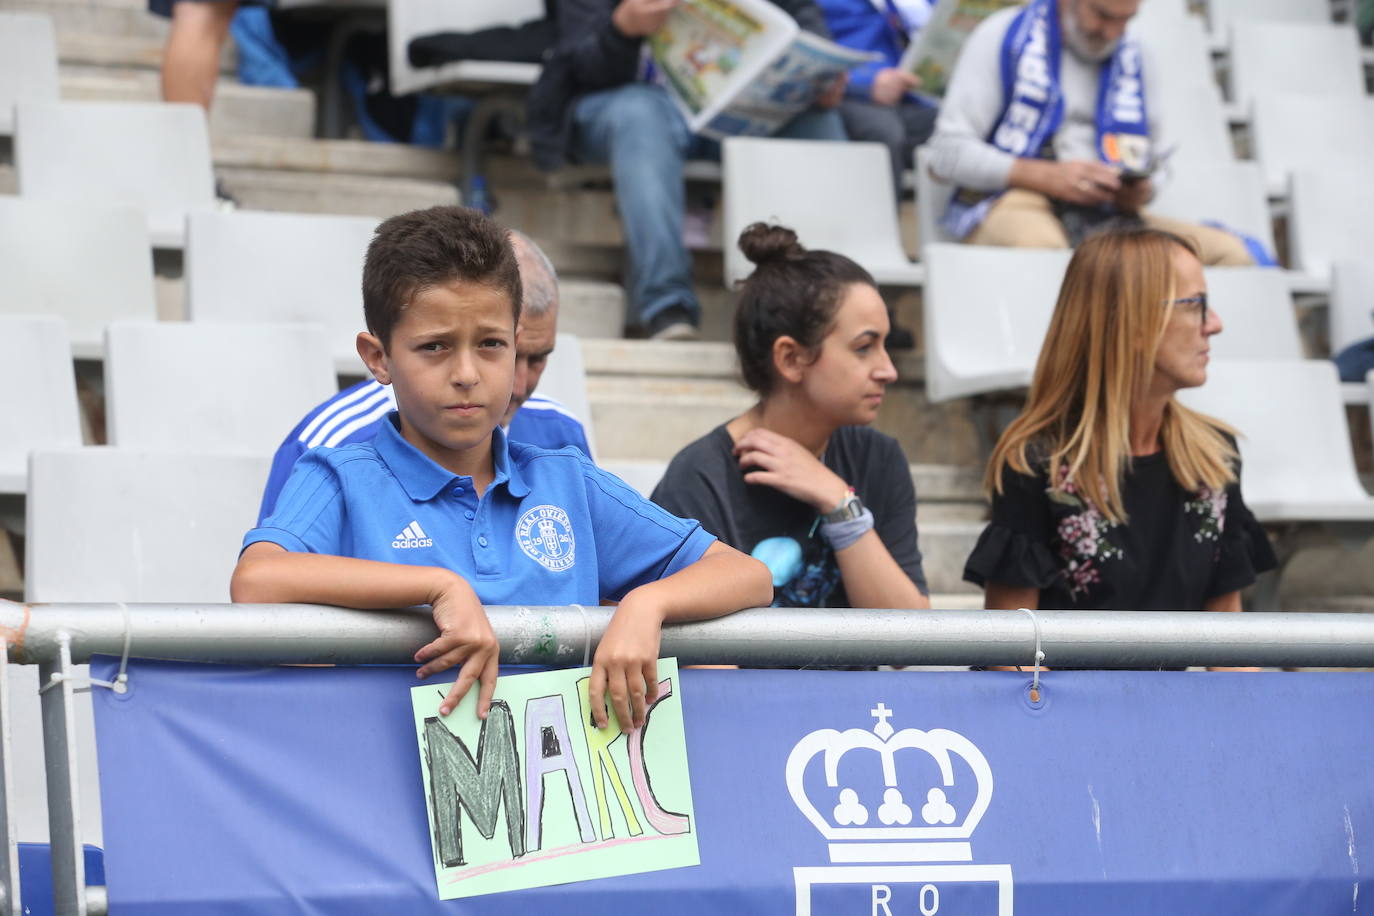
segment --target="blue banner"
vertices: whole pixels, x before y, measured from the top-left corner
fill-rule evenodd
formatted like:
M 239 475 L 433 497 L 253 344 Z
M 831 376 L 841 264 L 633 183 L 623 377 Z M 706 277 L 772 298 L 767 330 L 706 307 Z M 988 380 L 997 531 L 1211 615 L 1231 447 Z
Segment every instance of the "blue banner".
M 1374 870 L 1374 728 L 1374 674 L 1048 672 L 1038 704 L 1028 698 L 1029 675 L 995 672 L 683 671 L 682 703 L 702 865 L 447 902 L 438 901 L 410 703 L 413 668 L 248 668 L 132 661 L 128 694 L 97 691 L 95 701 L 111 913 L 166 914 L 584 913 L 943 914 L 1359 913 L 1362 869 Z M 109 679 L 114 664 L 99 659 L 92 675 Z

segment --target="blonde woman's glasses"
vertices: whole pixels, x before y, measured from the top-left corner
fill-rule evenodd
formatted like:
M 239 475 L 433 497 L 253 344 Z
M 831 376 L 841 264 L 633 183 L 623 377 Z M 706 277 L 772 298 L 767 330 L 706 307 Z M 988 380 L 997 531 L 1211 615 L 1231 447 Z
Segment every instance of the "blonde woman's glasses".
M 1208 317 L 1208 294 L 1204 292 L 1195 296 L 1171 300 L 1169 304 L 1188 306 L 1190 311 L 1194 312 L 1199 316 L 1200 324 L 1206 325 Z

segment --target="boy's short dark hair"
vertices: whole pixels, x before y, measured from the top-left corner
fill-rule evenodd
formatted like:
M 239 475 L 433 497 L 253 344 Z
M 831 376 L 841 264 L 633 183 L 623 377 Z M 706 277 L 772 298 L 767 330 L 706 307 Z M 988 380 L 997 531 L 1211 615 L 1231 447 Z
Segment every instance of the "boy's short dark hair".
M 366 253 L 362 284 L 366 328 L 387 348 L 393 328 L 417 292 L 457 280 L 487 286 L 509 295 L 514 319 L 518 325 L 522 299 L 522 288 L 518 265 L 507 231 L 478 210 L 456 206 L 438 206 L 390 217 L 378 227 Z

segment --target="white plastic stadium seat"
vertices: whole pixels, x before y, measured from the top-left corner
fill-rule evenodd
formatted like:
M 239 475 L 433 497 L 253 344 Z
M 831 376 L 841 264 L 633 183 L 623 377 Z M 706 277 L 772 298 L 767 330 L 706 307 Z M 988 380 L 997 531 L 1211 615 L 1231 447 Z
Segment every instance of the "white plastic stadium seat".
M 1374 252 L 1369 257 L 1359 260 L 1344 260 L 1333 264 L 1328 314 L 1330 349 L 1333 355 L 1354 343 L 1374 336 Z M 1342 391 L 1348 404 L 1374 404 L 1374 388 L 1360 382 L 1342 382 Z
M 152 250 L 145 218 L 136 210 L 87 207 L 77 203 L 52 203 L 0 197 L 0 315 L 43 314 L 65 318 L 73 354 L 78 358 L 93 358 L 101 355 L 105 325 L 119 318 L 156 319 Z
M 1358 38 L 1352 25 L 1291 22 L 1242 21 L 1233 23 L 1231 46 L 1231 101 L 1244 113 L 1255 100 L 1276 92 L 1319 95 L 1326 97 L 1358 97 L 1364 95 L 1364 78 Z
M 21 102 L 55 102 L 59 99 L 58 59 L 52 21 L 48 16 L 28 13 L 0 12 L 0 137 L 14 134 L 14 106 Z
M 134 207 L 145 214 L 154 246 L 179 249 L 184 244 L 186 214 L 215 207 L 214 183 L 205 111 L 193 104 L 102 102 L 67 102 L 55 104 L 22 104 L 17 106 L 15 156 L 20 195 L 31 199 L 79 203 L 85 205 Z
M 31 485 L 27 513 L 25 600 L 32 602 L 159 602 L 220 603 L 229 601 L 228 583 L 244 533 L 253 526 L 271 455 L 163 454 L 100 447 L 36 452 L 31 459 Z M 22 839 L 47 840 L 43 795 L 42 744 L 36 715 L 33 721 L 17 721 L 14 742 Z M 102 831 L 90 693 L 76 694 L 77 746 L 83 841 L 100 845 Z M 77 666 L 78 677 L 87 673 L 85 665 Z
M 1305 356 L 1288 283 L 1282 271 L 1272 268 L 1244 267 L 1209 268 L 1205 272 L 1210 305 L 1216 309 L 1223 323 L 1223 332 L 1210 338 L 1211 360 L 1253 359 L 1301 360 Z
M 49 316 L 0 316 L 0 341 L 4 341 L 5 357 L 0 363 L 0 480 L 0 493 L 19 494 L 26 493 L 28 453 L 35 449 L 80 446 L 82 441 L 79 411 L 71 353 L 65 322 L 60 318 Z
M 1353 343 L 1374 336 L 1374 249 L 1370 249 L 1366 258 L 1337 261 L 1332 266 L 1332 284 L 1329 309 L 1329 335 L 1331 352 L 1336 353 Z
M 801 244 L 810 249 L 824 249 L 844 254 L 868 270 L 880 284 L 918 286 L 924 279 L 923 265 L 911 263 L 903 248 L 887 150 L 881 144 L 749 138 L 735 137 L 723 142 L 724 197 L 723 240 L 725 251 L 725 280 L 727 287 L 751 274 L 753 266 L 735 244 L 740 234 L 750 224 L 760 221 L 779 224 L 795 230 Z
M 271 454 L 172 452 L 106 447 L 37 451 L 31 456 L 26 551 L 25 599 L 37 602 L 125 601 L 215 603 L 229 601 L 228 584 L 244 534 L 254 525 Z
M 1276 92 L 1265 95 L 1255 101 L 1252 134 L 1254 156 L 1264 168 L 1267 191 L 1272 198 L 1286 194 L 1289 177 L 1293 171 L 1339 169 L 1362 170 L 1368 183 L 1369 150 L 1374 148 L 1374 99 L 1364 97 L 1318 96 Z
M 1261 521 L 1374 521 L 1374 501 L 1358 481 L 1335 365 L 1326 360 L 1276 361 L 1216 360 L 1209 367 L 1207 384 L 1181 392 L 1179 397 L 1187 405 L 1229 423 L 1239 431 L 1243 470 L 1242 487 L 1246 502 Z
M 587 374 L 580 340 L 573 334 L 557 334 L 554 352 L 550 356 L 536 391 L 558 401 L 582 423 L 587 442 L 593 453 L 590 457 L 595 458 L 596 444 L 591 410 L 587 387 Z M 532 409 L 528 401 L 525 409 Z
M 306 322 L 325 327 L 337 371 L 356 375 L 365 371 L 355 347 L 356 334 L 364 329 L 361 284 L 364 257 L 378 221 L 367 217 L 238 211 L 233 213 L 194 213 L 190 219 L 185 265 L 187 313 L 192 322 Z
M 387 0 L 391 92 L 401 95 L 450 83 L 468 83 L 530 85 L 537 79 L 540 68 L 538 64 L 503 61 L 459 61 L 432 68 L 414 68 L 409 63 L 407 49 L 411 40 L 419 36 L 443 32 L 472 32 L 497 26 L 512 26 L 546 17 L 544 0 L 466 0 L 456 3 L 451 0 Z
M 107 357 L 104 364 L 108 441 L 113 446 L 181 451 L 272 451 L 301 417 L 337 391 L 336 378 L 323 328 L 306 324 L 255 324 L 213 325 L 177 322 L 116 322 L 107 332 Z
M 1153 94 L 1148 103 L 1157 110 L 1166 113 L 1168 136 L 1162 153 L 1173 147 L 1170 161 L 1176 167 L 1182 164 L 1232 162 L 1235 156 L 1220 87 L 1217 83 L 1204 25 L 1199 17 L 1181 14 L 1173 0 L 1160 5 L 1158 0 L 1146 0 L 1129 26 L 1149 52 L 1149 64 L 1154 68 L 1149 78 Z
M 1295 173 L 1292 178 L 1289 229 L 1290 260 L 1295 268 L 1317 276 L 1328 277 L 1335 261 L 1366 258 L 1374 251 L 1374 186 L 1367 165 L 1357 169 L 1345 170 L 1333 169 Z
M 935 244 L 924 249 L 928 275 L 924 293 L 924 326 L 927 398 L 933 402 L 985 392 L 1023 387 L 1030 382 L 1071 252 L 1002 248 L 956 244 Z
M 955 190 L 953 186 L 934 176 L 929 170 L 930 158 L 929 151 L 922 145 L 916 149 L 914 170 L 915 176 L 915 208 L 918 243 L 924 261 L 926 246 L 938 243 L 953 243 L 958 241 L 945 231 L 941 224 L 946 208 Z
M 1206 7 L 1213 34 L 1220 45 L 1229 44 L 1232 25 L 1239 22 L 1262 21 L 1319 24 L 1331 24 L 1331 0 L 1207 0 Z
M 1204 163 L 1188 162 L 1171 169 L 1169 175 L 1158 183 L 1156 197 L 1148 206 L 1149 211 L 1160 215 L 1193 222 L 1215 221 L 1259 239 L 1271 254 L 1276 252 L 1271 217 L 1266 196 L 1264 177 L 1260 168 L 1255 162 Z

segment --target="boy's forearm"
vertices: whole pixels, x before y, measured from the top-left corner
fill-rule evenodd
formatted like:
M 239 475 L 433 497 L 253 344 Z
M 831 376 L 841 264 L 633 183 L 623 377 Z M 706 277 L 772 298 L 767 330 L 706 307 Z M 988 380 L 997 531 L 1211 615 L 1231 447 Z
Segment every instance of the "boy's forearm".
M 721 616 L 746 607 L 767 606 L 772 600 L 771 576 L 764 564 L 720 542 L 715 542 L 698 561 L 663 579 L 639 587 L 626 596 L 625 603 L 638 603 L 646 599 L 661 610 L 663 622 L 694 620 Z
M 342 557 L 281 551 L 241 557 L 231 582 L 231 600 L 249 603 L 312 603 L 364 609 L 383 609 L 432 604 L 438 594 L 460 577 L 448 570 L 436 567 L 413 566 Z

